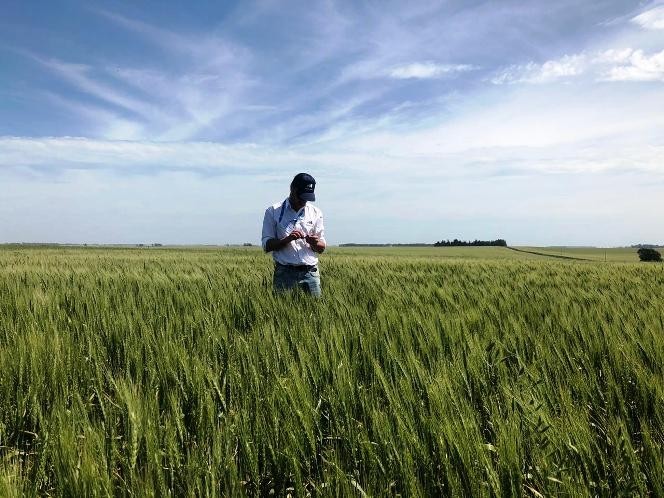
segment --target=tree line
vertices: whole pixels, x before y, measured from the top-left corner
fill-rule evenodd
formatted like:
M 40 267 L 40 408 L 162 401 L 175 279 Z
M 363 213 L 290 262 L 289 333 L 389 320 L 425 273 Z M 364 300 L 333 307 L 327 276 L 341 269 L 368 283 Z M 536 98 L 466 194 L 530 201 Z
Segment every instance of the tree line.
M 454 240 L 442 240 L 434 243 L 435 247 L 465 246 L 495 246 L 506 247 L 507 245 L 506 240 L 502 239 L 491 240 L 487 241 L 480 240 L 468 241 L 463 241 L 455 238 Z

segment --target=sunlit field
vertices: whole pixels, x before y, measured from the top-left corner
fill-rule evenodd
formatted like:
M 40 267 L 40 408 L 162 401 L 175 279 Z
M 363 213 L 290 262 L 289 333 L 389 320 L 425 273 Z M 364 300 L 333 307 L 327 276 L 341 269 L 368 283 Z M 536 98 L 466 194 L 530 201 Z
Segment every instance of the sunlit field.
M 173 249 L 25 248 L 0 248 L 0 496 L 239 496 L 243 495 L 344 496 L 569 496 L 664 495 L 664 264 L 628 262 L 616 256 L 594 261 L 566 260 L 497 248 L 333 248 L 320 259 L 324 298 L 318 301 L 301 295 L 274 296 L 271 291 L 271 258 L 257 249 Z

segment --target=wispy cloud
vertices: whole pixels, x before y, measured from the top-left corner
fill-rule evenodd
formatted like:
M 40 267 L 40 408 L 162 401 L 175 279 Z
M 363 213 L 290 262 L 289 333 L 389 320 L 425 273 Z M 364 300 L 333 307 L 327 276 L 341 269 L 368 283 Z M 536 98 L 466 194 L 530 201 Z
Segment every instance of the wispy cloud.
M 134 169 L 148 168 L 153 171 L 174 170 L 202 171 L 216 169 L 221 174 L 226 169 L 241 171 L 248 174 L 270 164 L 271 150 L 250 145 L 228 146 L 216 143 L 200 142 L 181 143 L 177 142 L 113 141 L 71 137 L 36 138 L 2 137 L 0 141 L 1 158 L 0 163 L 3 167 L 49 167 L 55 174 L 60 170 L 87 168 L 100 168 L 130 171 Z
M 450 123 L 398 134 L 387 128 L 367 128 L 359 134 L 340 133 L 326 136 L 327 140 L 286 147 L 251 144 L 226 145 L 209 142 L 183 142 L 109 141 L 62 137 L 40 138 L 0 137 L 0 166 L 6 168 L 37 168 L 49 170 L 54 174 L 67 170 L 94 169 L 150 174 L 166 171 L 186 171 L 209 175 L 250 175 L 312 168 L 327 175 L 346 175 L 350 178 L 378 173 L 396 178 L 438 178 L 503 176 L 507 174 L 534 175 L 561 173 L 593 174 L 611 171 L 640 171 L 660 176 L 664 174 L 660 159 L 664 153 L 664 141 L 655 139 L 664 133 L 664 119 L 652 110 L 652 97 L 644 99 L 643 106 L 626 115 L 629 102 L 615 102 L 613 108 L 601 109 L 601 98 L 596 102 L 568 101 L 563 112 L 556 108 L 565 101 L 560 99 L 543 105 L 539 98 L 521 100 L 521 111 L 505 121 L 505 116 L 513 107 L 507 104 L 489 109 L 478 109 Z M 603 126 L 591 126 L 598 115 L 603 118 Z M 577 106 L 574 114 L 569 111 L 570 105 Z
M 171 54 L 177 54 L 178 63 L 167 69 L 153 67 L 134 67 L 105 60 L 76 63 L 23 50 L 21 52 L 79 91 L 101 101 L 107 107 L 106 112 L 92 104 L 63 105 L 67 98 L 61 97 L 59 104 L 74 110 L 89 121 L 96 116 L 101 120 L 91 128 L 102 131 L 99 138 L 116 139 L 188 140 L 194 137 L 237 110 L 245 110 L 254 104 L 246 95 L 252 84 L 245 70 L 251 55 L 244 49 L 213 36 L 186 36 L 108 12 L 102 12 L 103 16 L 125 29 L 133 31 L 146 42 L 154 44 Z M 120 113 L 124 116 L 105 124 L 109 115 Z
M 241 46 L 232 42 L 227 39 L 217 35 L 208 33 L 186 35 L 162 28 L 140 20 L 134 19 L 104 10 L 99 10 L 99 14 L 107 18 L 118 25 L 137 34 L 145 40 L 159 47 L 168 53 L 194 58 L 197 65 L 213 68 L 225 67 L 240 60 L 247 58 L 252 54 Z
M 530 62 L 523 64 L 510 66 L 502 70 L 491 79 L 492 83 L 497 84 L 509 84 L 522 83 L 541 84 L 554 82 L 583 74 L 587 68 L 588 63 L 586 54 L 575 54 L 573 55 L 566 55 L 559 59 L 547 61 L 541 64 Z
M 431 62 L 419 62 L 393 67 L 388 73 L 390 77 L 398 79 L 423 79 L 438 78 L 457 73 L 465 72 L 477 69 L 477 67 L 469 64 L 439 64 Z
M 145 103 L 143 100 L 132 97 L 118 90 L 114 87 L 96 80 L 91 74 L 93 69 L 88 65 L 69 63 L 53 58 L 45 58 L 32 54 L 32 58 L 80 90 L 107 103 L 121 108 L 130 113 L 138 115 L 148 119 L 163 117 L 162 111 L 155 107 Z
M 583 53 L 563 56 L 559 59 L 547 61 L 541 64 L 531 62 L 521 65 L 513 65 L 501 70 L 490 79 L 493 84 L 548 84 L 563 81 L 571 81 L 584 76 L 600 81 L 664 81 L 664 51 L 648 54 L 640 49 L 621 48 L 605 50 L 591 54 Z
M 36 94 L 42 96 L 49 102 L 79 117 L 86 122 L 90 124 L 92 134 L 103 137 L 108 140 L 141 140 L 144 136 L 143 126 L 138 121 L 125 118 L 121 116 L 117 113 L 99 106 L 88 104 L 84 104 L 72 99 L 61 96 L 50 91 L 43 91 Z
M 646 11 L 634 17 L 631 21 L 645 29 L 652 30 L 664 30 L 664 5 L 662 5 Z

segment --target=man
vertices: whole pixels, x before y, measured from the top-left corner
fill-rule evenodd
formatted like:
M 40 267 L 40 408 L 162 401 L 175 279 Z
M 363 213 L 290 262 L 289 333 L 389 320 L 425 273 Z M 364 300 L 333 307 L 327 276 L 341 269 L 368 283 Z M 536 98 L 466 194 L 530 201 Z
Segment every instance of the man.
M 276 291 L 282 291 L 299 288 L 316 297 L 321 297 L 320 275 L 318 265 L 318 255 L 324 251 L 326 246 L 324 235 L 323 216 L 321 210 L 308 202 L 315 200 L 315 180 L 310 174 L 300 173 L 293 178 L 290 187 L 290 194 L 288 198 L 267 208 L 264 216 L 262 234 L 262 247 L 267 252 L 272 252 L 275 265 L 273 284 Z

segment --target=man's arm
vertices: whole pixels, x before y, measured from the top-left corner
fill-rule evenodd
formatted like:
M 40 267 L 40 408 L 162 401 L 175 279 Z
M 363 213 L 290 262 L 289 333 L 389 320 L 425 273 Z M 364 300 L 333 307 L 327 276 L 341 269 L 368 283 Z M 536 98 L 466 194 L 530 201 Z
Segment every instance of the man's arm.
M 282 239 L 274 238 L 267 239 L 265 242 L 264 247 L 265 252 L 277 251 L 282 249 L 289 244 L 294 240 L 304 238 L 304 234 L 299 231 L 295 230 L 287 236 Z
M 261 239 L 263 248 L 265 252 L 269 252 L 275 250 L 272 243 L 271 244 L 272 240 L 276 239 L 276 224 L 274 218 L 274 210 L 272 207 L 268 207 L 265 212 L 264 217 L 262 229 L 262 235 Z

